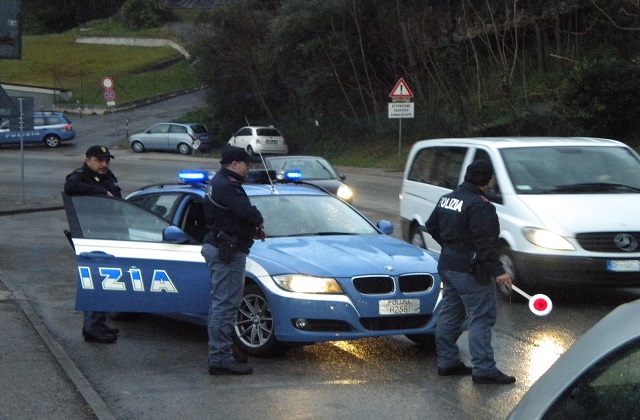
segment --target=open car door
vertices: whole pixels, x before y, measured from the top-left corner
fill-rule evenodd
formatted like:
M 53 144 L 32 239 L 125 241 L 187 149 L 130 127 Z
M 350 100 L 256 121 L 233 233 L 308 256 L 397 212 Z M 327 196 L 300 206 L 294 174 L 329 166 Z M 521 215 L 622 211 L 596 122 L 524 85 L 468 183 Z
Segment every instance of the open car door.
M 78 271 L 77 284 L 76 309 L 88 311 L 207 314 L 209 305 L 210 283 L 210 272 L 200 252 L 201 245 L 188 244 L 188 238 L 181 229 L 152 213 L 131 203 L 105 196 L 70 196 L 62 194 L 70 231 L 70 239 L 75 250 Z

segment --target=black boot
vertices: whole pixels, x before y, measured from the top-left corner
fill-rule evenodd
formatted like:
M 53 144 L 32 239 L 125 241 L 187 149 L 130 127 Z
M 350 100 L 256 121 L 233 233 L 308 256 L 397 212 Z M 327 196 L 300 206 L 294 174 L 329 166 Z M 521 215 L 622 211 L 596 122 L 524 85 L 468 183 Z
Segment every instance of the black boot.
M 104 343 L 106 344 L 111 343 L 115 343 L 117 339 L 116 335 L 105 333 L 107 332 L 96 331 L 91 333 L 84 330 L 82 332 L 85 342 L 89 342 Z

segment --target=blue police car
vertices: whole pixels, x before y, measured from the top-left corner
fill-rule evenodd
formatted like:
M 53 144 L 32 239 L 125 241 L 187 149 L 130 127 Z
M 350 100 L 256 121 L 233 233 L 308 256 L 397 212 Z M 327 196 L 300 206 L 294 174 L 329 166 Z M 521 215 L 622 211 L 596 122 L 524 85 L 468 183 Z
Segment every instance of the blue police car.
M 441 296 L 436 260 L 426 251 L 391 237 L 394 225 L 386 220 L 374 225 L 353 207 L 319 187 L 302 183 L 248 184 L 244 186 L 251 201 L 263 214 L 267 240 L 255 242 L 247 259 L 244 295 L 236 320 L 234 341 L 245 353 L 255 356 L 272 356 L 285 350 L 288 343 L 300 344 L 393 335 L 405 335 L 416 343 L 432 345 Z M 210 288 L 210 273 L 200 253 L 202 240 L 207 231 L 203 212 L 207 175 L 199 171 L 186 171 L 181 174 L 190 182 L 147 186 L 129 195 L 125 201 L 99 196 L 63 196 L 76 257 L 78 270 L 76 309 L 113 312 L 139 312 L 163 314 L 206 325 Z

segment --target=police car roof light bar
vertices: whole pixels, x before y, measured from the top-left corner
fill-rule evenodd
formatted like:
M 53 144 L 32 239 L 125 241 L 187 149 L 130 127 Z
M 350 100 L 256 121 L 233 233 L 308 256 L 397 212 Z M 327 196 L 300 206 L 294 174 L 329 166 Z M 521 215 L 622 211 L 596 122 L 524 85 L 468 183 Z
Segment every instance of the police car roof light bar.
M 181 170 L 178 175 L 179 179 L 183 182 L 188 184 L 199 183 L 203 183 L 207 181 L 208 177 L 208 171 L 204 170 Z

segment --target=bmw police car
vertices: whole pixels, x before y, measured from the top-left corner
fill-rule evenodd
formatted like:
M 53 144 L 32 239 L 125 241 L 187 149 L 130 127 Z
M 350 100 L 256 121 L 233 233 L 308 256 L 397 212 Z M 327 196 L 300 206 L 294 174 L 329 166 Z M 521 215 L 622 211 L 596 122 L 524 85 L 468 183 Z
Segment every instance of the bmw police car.
M 286 349 L 286 342 L 299 344 L 403 334 L 418 344 L 432 344 L 440 301 L 440 283 L 434 258 L 426 251 L 388 236 L 393 230 L 393 223 L 381 221 L 375 226 L 350 205 L 318 187 L 299 183 L 273 184 L 248 184 L 243 185 L 251 201 L 263 214 L 267 240 L 255 242 L 247 259 L 244 295 L 236 320 L 234 341 L 247 354 L 258 356 L 274 355 Z M 181 176 L 188 182 L 148 186 L 133 193 L 124 201 L 104 196 L 63 196 L 78 269 L 76 309 L 112 312 L 139 312 L 165 314 L 205 325 L 209 306 L 210 273 L 200 252 L 203 238 L 207 231 L 203 212 L 207 175 L 204 171 L 182 171 Z

